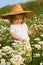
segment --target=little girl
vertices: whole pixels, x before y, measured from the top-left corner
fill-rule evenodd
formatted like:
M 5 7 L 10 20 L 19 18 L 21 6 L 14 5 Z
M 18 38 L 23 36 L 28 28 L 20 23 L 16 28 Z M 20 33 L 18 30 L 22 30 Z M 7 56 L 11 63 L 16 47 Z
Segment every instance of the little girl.
M 23 14 L 17 14 L 19 15 L 12 16 L 12 20 L 10 20 L 12 24 L 11 23 L 10 29 L 10 33 L 12 37 L 14 40 L 14 42 L 28 42 L 30 40 L 29 36 L 30 35 L 33 34 L 37 29 L 35 27 L 30 30 L 29 31 L 27 25 L 24 20 L 25 18 Z M 28 34 L 29 34 L 29 35 L 28 35 Z
M 30 41 L 29 35 L 33 34 L 35 32 L 37 31 L 37 28 L 36 27 L 34 27 L 32 29 L 28 30 L 28 27 L 25 21 L 25 18 L 29 18 L 35 14 L 32 11 L 24 11 L 22 7 L 20 4 L 13 5 L 13 7 L 10 12 L 1 16 L 2 18 L 4 18 L 4 19 L 9 19 L 11 23 L 11 25 L 10 25 L 10 34 L 11 34 L 11 36 L 14 40 L 15 43 L 23 43 L 24 45 L 25 43 L 28 45 L 28 47 L 30 47 L 31 48 L 29 40 Z M 32 56 L 30 55 L 29 59 Z M 24 43 L 24 42 L 26 42 Z M 30 50 L 30 49 L 29 49 Z

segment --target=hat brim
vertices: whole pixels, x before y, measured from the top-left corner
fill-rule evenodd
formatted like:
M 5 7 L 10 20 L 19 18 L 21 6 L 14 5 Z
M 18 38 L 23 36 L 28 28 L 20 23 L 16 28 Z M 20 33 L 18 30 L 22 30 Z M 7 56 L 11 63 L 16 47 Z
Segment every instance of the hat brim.
M 34 16 L 34 12 L 32 11 L 25 11 L 21 12 L 10 12 L 6 14 L 3 14 L 0 18 L 5 19 L 10 19 L 11 17 L 11 16 L 19 14 L 25 14 L 26 19 L 27 18 L 32 18 L 30 17 Z

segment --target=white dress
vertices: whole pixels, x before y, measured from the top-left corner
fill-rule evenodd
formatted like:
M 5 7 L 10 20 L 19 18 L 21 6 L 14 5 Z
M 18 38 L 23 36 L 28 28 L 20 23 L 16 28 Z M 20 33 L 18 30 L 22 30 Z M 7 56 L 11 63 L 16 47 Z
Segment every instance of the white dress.
M 18 55 L 19 53 L 21 54 L 21 52 L 24 52 L 25 51 L 25 53 L 22 53 L 21 57 L 22 56 L 22 58 L 25 58 L 26 60 L 24 60 L 25 62 L 31 62 L 32 59 L 32 49 L 29 40 L 31 39 L 29 37 L 27 32 L 28 31 L 28 28 L 27 25 L 24 23 L 23 24 L 19 24 L 19 25 L 18 24 L 15 25 L 15 24 L 13 24 L 10 26 L 10 34 L 11 32 L 15 33 L 18 36 L 27 40 L 27 42 L 25 42 L 25 45 L 23 41 L 22 44 L 21 43 L 17 43 L 17 42 L 20 42 L 20 41 L 14 39 L 14 42 L 16 42 L 17 44 L 15 45 L 15 43 L 13 43 L 14 44 L 14 50 L 17 51 L 17 54 L 16 55 Z M 23 57 L 23 55 L 26 57 Z M 15 48 L 17 48 L 16 50 Z M 18 50 L 20 50 L 18 51 Z M 22 45 L 22 46 L 21 46 Z M 26 58 L 27 58 L 27 59 Z
M 28 31 L 28 27 L 27 27 L 26 23 L 22 23 L 24 24 L 11 24 L 10 29 L 10 34 L 12 32 L 16 34 L 18 36 L 22 38 L 27 40 L 28 42 L 30 40 L 29 36 L 27 32 Z M 19 41 L 14 39 L 14 42 L 19 42 Z

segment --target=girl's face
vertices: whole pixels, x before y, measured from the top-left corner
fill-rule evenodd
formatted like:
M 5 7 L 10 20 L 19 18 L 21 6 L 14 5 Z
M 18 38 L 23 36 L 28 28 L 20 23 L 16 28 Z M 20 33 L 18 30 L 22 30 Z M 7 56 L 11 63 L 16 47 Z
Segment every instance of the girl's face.
M 20 14 L 19 15 L 15 15 L 12 20 L 13 20 L 13 23 L 16 24 L 20 24 L 24 22 L 24 16 Z

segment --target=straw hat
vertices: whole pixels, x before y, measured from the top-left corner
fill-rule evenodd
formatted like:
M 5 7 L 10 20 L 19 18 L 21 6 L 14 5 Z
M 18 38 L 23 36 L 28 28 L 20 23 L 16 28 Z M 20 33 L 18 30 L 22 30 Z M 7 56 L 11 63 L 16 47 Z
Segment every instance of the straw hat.
M 14 6 L 13 4 L 11 11 L 8 13 L 2 15 L 1 18 L 5 19 L 9 19 L 11 16 L 19 14 L 25 14 L 26 18 L 29 18 L 33 16 L 35 14 L 31 11 L 24 11 L 21 5 L 19 4 L 15 4 Z

